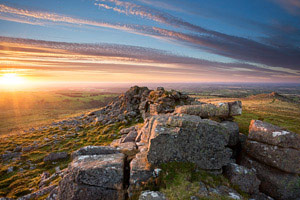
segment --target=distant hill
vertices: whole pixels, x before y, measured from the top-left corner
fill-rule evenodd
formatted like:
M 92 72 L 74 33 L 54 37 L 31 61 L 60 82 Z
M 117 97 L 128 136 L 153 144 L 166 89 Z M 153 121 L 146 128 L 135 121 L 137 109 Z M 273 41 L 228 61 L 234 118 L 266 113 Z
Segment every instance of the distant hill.
M 285 102 L 291 103 L 300 104 L 300 102 L 291 98 L 280 94 L 276 92 L 273 92 L 265 94 L 252 95 L 246 98 L 253 99 L 268 99 L 279 100 Z

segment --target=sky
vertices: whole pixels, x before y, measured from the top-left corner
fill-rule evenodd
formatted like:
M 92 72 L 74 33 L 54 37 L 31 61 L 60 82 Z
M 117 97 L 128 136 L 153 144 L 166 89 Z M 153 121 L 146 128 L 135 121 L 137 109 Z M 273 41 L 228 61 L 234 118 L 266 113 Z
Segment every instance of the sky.
M 49 1 L 33 0 L 0 0 L 0 74 L 7 79 L 20 83 L 21 78 L 29 83 L 100 82 L 124 82 L 129 83 L 156 82 L 253 82 L 300 83 L 300 0 L 199 0 L 53 0 Z M 7 73 L 13 73 L 20 79 L 14 79 Z M 2 77 L 2 83 L 6 82 Z

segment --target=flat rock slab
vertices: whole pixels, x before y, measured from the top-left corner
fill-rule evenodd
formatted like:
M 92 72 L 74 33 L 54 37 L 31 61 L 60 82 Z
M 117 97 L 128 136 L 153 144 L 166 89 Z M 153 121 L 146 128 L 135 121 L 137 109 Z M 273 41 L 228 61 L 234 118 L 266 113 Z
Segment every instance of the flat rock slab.
M 264 143 L 281 147 L 290 148 L 292 148 L 300 150 L 300 135 L 283 129 L 274 125 L 258 120 L 252 120 L 250 124 L 248 139 L 253 140 Z
M 260 191 L 276 199 L 281 200 L 298 200 L 300 196 L 300 179 L 299 175 L 287 173 L 285 173 L 281 171 L 268 166 L 250 158 L 247 156 L 243 156 L 241 161 L 241 165 L 245 166 L 248 168 L 253 168 L 256 170 L 257 176 L 260 180 L 261 182 L 260 187 Z
M 242 111 L 242 106 L 241 101 L 237 101 L 233 102 L 229 102 L 213 104 L 190 105 L 188 105 L 180 106 L 176 107 L 174 112 L 177 113 L 193 115 L 199 116 L 203 118 L 214 117 L 227 117 L 241 115 Z
M 73 159 L 78 156 L 85 155 L 99 155 L 112 154 L 119 153 L 119 151 L 115 148 L 107 146 L 87 146 L 82 148 L 72 153 L 71 158 L 72 156 L 72 160 Z
M 300 174 L 300 151 L 295 149 L 289 148 L 284 148 L 272 145 L 264 144 L 259 142 L 248 140 L 247 140 L 245 144 L 244 149 L 248 155 L 252 156 L 253 157 L 263 163 L 289 173 L 293 173 Z
M 191 162 L 196 164 L 203 169 L 219 169 L 230 162 L 230 158 L 232 154 L 232 150 L 226 147 L 229 141 L 229 134 L 226 128 L 219 123 L 209 120 L 204 120 L 197 116 L 187 115 L 178 116 L 170 115 L 159 115 L 151 118 L 144 126 L 145 126 L 142 132 L 141 140 L 149 143 L 148 158 L 149 163 L 156 165 L 163 163 L 174 161 L 183 162 Z
M 69 173 L 73 174 L 75 177 L 75 182 L 78 183 L 93 186 L 113 189 L 120 190 L 123 188 L 123 180 L 124 168 L 125 156 L 121 152 L 117 154 L 97 155 L 87 155 L 77 156 L 70 165 L 68 169 Z

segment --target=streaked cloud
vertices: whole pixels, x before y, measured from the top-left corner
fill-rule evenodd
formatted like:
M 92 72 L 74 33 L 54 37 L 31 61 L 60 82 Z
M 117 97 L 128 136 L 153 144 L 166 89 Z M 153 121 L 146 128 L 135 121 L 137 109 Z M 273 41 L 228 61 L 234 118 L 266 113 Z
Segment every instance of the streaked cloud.
M 300 71 L 300 50 L 298 46 L 286 43 L 275 42 L 277 35 L 257 40 L 235 36 L 208 29 L 157 9 L 127 1 L 113 0 L 99 0 L 94 3 L 100 8 L 127 15 L 138 16 L 155 22 L 155 26 L 145 25 L 107 22 L 76 17 L 50 12 L 23 9 L 0 4 L 0 19 L 15 22 L 43 26 L 48 24 L 65 26 L 66 25 L 114 29 L 167 41 L 190 48 L 229 58 L 234 61 L 226 63 L 176 55 L 166 51 L 129 45 L 107 44 L 83 44 L 45 41 L 4 37 L 0 37 L 0 63 L 8 69 L 15 69 L 42 70 L 47 70 L 51 75 L 50 70 L 58 71 L 66 73 L 101 73 L 108 77 L 114 74 L 119 76 L 126 74 L 138 74 L 149 77 L 154 75 L 159 76 L 169 74 L 169 78 L 173 77 L 190 77 L 194 80 L 214 74 L 216 78 L 225 78 L 231 75 L 235 77 L 241 77 L 256 80 L 252 77 L 259 77 L 263 79 L 273 80 L 279 77 L 293 77 L 289 81 L 299 81 Z M 289 0 L 289 5 L 294 4 L 293 0 Z M 141 0 L 138 2 L 150 3 L 147 1 Z M 170 10 L 176 10 L 173 6 Z
M 83 44 L 45 41 L 4 37 L 0 37 L 0 63 L 3 68 L 8 69 L 17 69 L 30 70 L 30 74 L 33 74 L 32 70 L 36 71 L 40 74 L 41 72 L 45 73 L 50 77 L 52 73 L 54 78 L 63 76 L 61 75 L 67 73 L 72 77 L 76 76 L 81 81 L 80 77 L 88 74 L 93 79 L 97 80 L 99 74 L 105 74 L 106 80 L 116 76 L 124 81 L 127 80 L 143 80 L 142 76 L 148 81 L 155 76 L 156 79 L 163 78 L 168 81 L 173 80 L 180 82 L 186 79 L 193 81 L 202 81 L 210 79 L 215 81 L 220 80 L 225 80 L 229 77 L 239 76 L 244 77 L 268 77 L 271 81 L 274 75 L 282 77 L 286 76 L 289 77 L 294 76 L 293 80 L 300 78 L 300 73 L 297 71 L 285 72 L 276 70 L 276 68 L 265 68 L 253 65 L 242 63 L 229 63 L 215 62 L 189 57 L 180 56 L 172 53 L 155 49 L 125 45 L 103 44 Z M 211 74 L 215 75 L 211 79 Z
M 169 39 L 174 39 L 193 47 L 208 51 L 208 52 L 248 62 L 254 62 L 266 65 L 281 67 L 286 67 L 292 69 L 298 69 L 300 65 L 300 48 L 292 46 L 278 47 L 245 38 L 234 36 L 203 28 L 203 27 L 192 24 L 181 19 L 164 12 L 145 6 L 138 5 L 133 3 L 116 0 L 96 0 L 99 2 L 106 2 L 113 3 L 117 6 L 121 6 L 124 10 L 117 8 L 110 7 L 110 9 L 115 9 L 117 12 L 135 15 L 148 18 L 156 21 L 162 23 L 176 27 L 182 27 L 194 31 L 194 34 L 186 34 L 181 32 L 173 31 L 156 27 L 145 27 L 141 30 L 146 32 L 144 33 L 155 35 Z

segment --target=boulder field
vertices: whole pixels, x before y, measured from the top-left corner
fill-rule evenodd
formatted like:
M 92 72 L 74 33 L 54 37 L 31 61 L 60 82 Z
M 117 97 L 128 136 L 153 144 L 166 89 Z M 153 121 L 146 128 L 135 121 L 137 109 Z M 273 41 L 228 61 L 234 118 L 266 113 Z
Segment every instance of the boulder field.
M 137 192 L 141 192 L 139 199 L 144 200 L 163 200 L 168 198 L 163 193 L 155 191 L 141 191 L 144 185 L 151 180 L 155 180 L 161 172 L 160 165 L 164 163 L 175 162 L 183 162 L 194 163 L 199 170 L 204 170 L 213 174 L 223 174 L 231 184 L 236 185 L 240 190 L 248 195 L 249 199 L 260 200 L 276 199 L 283 200 L 300 200 L 300 136 L 270 124 L 255 119 L 251 123 L 248 136 L 239 133 L 238 125 L 233 121 L 233 117 L 242 114 L 242 103 L 238 101 L 213 104 L 202 103 L 180 92 L 174 91 L 167 91 L 160 87 L 153 91 L 145 87 L 135 86 L 107 106 L 98 110 L 87 114 L 89 121 L 106 125 L 122 121 L 142 118 L 144 123 L 120 130 L 121 138 L 115 140 L 108 146 L 89 146 L 81 148 L 71 154 L 72 161 L 62 176 L 62 180 L 56 188 L 52 188 L 47 200 L 101 200 L 121 200 L 130 198 Z M 244 199 L 235 189 L 225 186 L 211 187 L 201 182 L 200 197 L 209 198 L 215 194 L 222 195 L 230 199 Z M 66 155 L 49 155 L 45 160 L 58 159 Z

